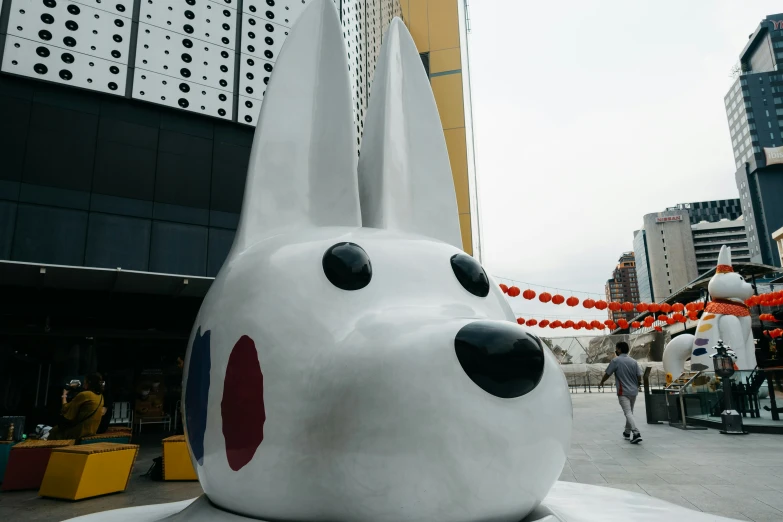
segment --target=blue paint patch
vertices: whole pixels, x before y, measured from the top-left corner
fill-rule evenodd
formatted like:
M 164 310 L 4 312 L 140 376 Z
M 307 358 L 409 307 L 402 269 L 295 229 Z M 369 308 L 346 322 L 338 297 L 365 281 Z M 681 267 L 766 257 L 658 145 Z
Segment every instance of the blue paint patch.
M 695 340 L 694 344 L 697 346 L 703 346 L 708 344 L 709 343 L 709 339 L 701 338 L 699 338 Z
M 694 350 L 693 350 L 692 354 L 693 356 L 697 356 L 706 355 L 707 353 L 707 349 L 705 348 L 698 348 Z
M 210 381 L 211 358 L 210 353 L 210 331 L 206 331 L 202 337 L 200 326 L 192 345 L 187 377 L 187 384 L 185 394 L 185 411 L 188 440 L 194 455 L 199 465 L 203 465 L 204 447 L 204 438 L 206 429 L 208 396 Z

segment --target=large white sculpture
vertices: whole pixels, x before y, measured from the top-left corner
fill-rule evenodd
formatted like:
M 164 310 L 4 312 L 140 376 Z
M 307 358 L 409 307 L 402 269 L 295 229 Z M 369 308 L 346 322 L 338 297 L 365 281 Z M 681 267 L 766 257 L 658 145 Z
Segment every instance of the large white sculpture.
M 752 369 L 756 366 L 754 337 L 752 333 L 750 312 L 744 302 L 753 295 L 753 287 L 740 275 L 734 272 L 732 266 L 730 248 L 724 245 L 719 254 L 717 269 L 708 286 L 711 299 L 697 325 L 696 335 L 684 334 L 675 338 L 666 346 L 663 357 L 663 364 L 668 380 L 682 374 L 685 362 L 690 357 L 692 370 L 711 370 L 713 366 L 711 357 L 715 352 L 714 348 L 719 338 L 737 354 L 736 369 L 745 370 Z
M 673 517 L 697 521 L 716 520 L 652 498 L 616 490 L 556 482 L 569 452 L 572 421 L 570 393 L 555 358 L 536 337 L 521 330 L 502 294 L 476 260 L 461 251 L 457 210 L 447 151 L 435 102 L 413 41 L 400 19 L 393 21 L 385 37 L 373 87 L 360 159 L 357 154 L 346 59 L 336 11 L 332 0 L 317 0 L 303 13 L 285 43 L 267 92 L 253 144 L 240 224 L 231 253 L 208 294 L 197 317 L 186 362 L 184 402 L 186 435 L 204 495 L 197 500 L 99 513 L 80 520 L 200 522 L 256 520 L 362 522 L 517 522 L 526 517 L 528 522 L 656 521 Z

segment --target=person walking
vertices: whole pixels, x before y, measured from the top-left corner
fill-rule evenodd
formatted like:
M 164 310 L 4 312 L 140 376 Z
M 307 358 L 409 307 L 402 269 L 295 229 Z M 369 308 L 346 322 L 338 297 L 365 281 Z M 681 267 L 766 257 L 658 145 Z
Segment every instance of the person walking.
M 616 357 L 610 362 L 602 379 L 600 385 L 607 381 L 611 375 L 615 375 L 618 399 L 626 420 L 623 436 L 633 444 L 641 443 L 642 438 L 634 420 L 633 411 L 641 380 L 642 370 L 639 364 L 628 355 L 630 348 L 626 342 L 617 342 L 615 351 Z

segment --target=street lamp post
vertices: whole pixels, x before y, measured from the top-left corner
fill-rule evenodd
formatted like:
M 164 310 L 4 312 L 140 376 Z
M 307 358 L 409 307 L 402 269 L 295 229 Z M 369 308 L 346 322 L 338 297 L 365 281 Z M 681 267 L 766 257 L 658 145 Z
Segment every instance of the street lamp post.
M 735 353 L 728 347 L 724 345 L 722 340 L 718 340 L 717 345 L 715 347 L 716 353 L 712 355 L 714 368 L 716 376 L 720 377 L 722 382 L 724 401 L 724 410 L 721 414 L 721 418 L 723 427 L 722 434 L 748 434 L 744 429 L 741 415 L 732 407 L 731 400 L 731 377 L 734 373 L 734 360 L 737 358 Z

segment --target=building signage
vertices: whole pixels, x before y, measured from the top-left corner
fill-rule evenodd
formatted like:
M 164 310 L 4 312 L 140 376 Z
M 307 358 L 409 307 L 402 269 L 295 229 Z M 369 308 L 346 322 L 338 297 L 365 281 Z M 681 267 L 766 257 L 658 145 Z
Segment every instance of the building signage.
M 764 151 L 767 165 L 779 164 L 783 164 L 783 147 L 769 148 L 764 147 Z
M 675 216 L 670 216 L 660 217 L 656 218 L 656 222 L 659 223 L 671 222 L 676 221 L 680 221 L 684 220 L 682 215 L 677 215 Z
M 774 21 L 774 19 L 772 22 L 774 26 L 774 29 L 777 30 L 783 29 L 783 20 Z

